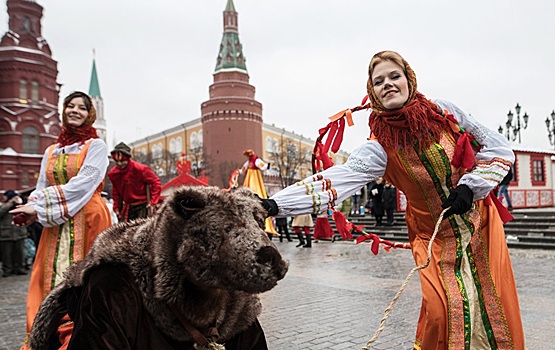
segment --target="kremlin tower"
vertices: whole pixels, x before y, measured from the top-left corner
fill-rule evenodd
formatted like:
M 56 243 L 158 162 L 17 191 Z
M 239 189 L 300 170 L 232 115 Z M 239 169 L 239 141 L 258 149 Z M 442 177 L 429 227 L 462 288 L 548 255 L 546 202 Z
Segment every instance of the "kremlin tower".
M 9 28 L 0 41 L 0 189 L 11 189 L 22 190 L 33 187 L 36 183 L 44 150 L 55 141 L 61 129 L 58 111 L 59 91 L 57 62 L 52 58 L 52 53 L 48 44 L 41 34 L 41 22 L 43 7 L 31 0 L 7 0 L 7 8 L 9 19 Z
M 255 87 L 249 84 L 249 77 L 238 33 L 238 16 L 232 0 L 228 0 L 223 16 L 223 23 L 224 31 L 218 54 L 216 67 L 213 76 L 213 83 L 209 88 L 209 100 L 202 103 L 201 108 L 201 117 L 203 132 L 203 156 L 205 160 L 205 164 L 209 164 L 207 171 L 211 183 L 218 186 L 226 185 L 229 177 L 233 170 L 243 164 L 246 160 L 243 151 L 251 148 L 257 155 L 262 155 L 263 146 L 262 141 L 262 104 L 255 100 Z
M 107 125 L 106 120 L 104 116 L 104 103 L 102 98 L 100 92 L 99 84 L 97 75 L 96 64 L 93 50 L 93 61 L 91 77 L 88 94 L 91 97 L 96 110 L 96 120 L 93 126 L 96 128 L 98 136 L 107 144 Z

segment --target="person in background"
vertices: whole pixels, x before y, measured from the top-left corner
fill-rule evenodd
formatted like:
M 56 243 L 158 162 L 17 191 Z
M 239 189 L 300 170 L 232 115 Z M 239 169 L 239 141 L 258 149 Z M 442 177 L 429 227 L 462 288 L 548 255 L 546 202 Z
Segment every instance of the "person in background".
M 9 211 L 14 209 L 23 202 L 21 198 L 17 192 L 13 190 L 6 190 L 3 195 L 4 199 L 0 207 L 0 255 L 3 269 L 2 276 L 7 277 L 11 275 L 26 275 L 25 266 L 25 261 L 24 242 L 28 235 L 27 230 L 23 227 L 17 226 L 12 223 L 13 217 Z
M 351 214 L 354 215 L 364 215 L 364 212 L 361 213 L 360 211 L 362 195 L 362 188 L 361 188 L 355 192 L 356 193 L 352 195 L 352 200 L 353 206 L 352 204 Z
M 63 101 L 62 118 L 62 130 L 55 143 L 45 150 L 35 191 L 30 194 L 26 205 L 20 206 L 10 212 L 18 223 L 28 225 L 38 220 L 44 227 L 40 240 L 32 270 L 27 301 L 27 333 L 29 333 L 35 316 L 42 301 L 53 288 L 60 283 L 68 266 L 83 259 L 98 234 L 111 225 L 110 214 L 101 197 L 104 179 L 108 165 L 108 152 L 106 144 L 99 138 L 93 125 L 96 118 L 96 112 L 91 99 L 87 94 L 77 91 L 68 95 Z M 60 343 L 68 342 L 74 324 L 69 322 L 59 326 Z
M 396 209 L 397 205 L 397 192 L 395 187 L 388 181 L 386 181 L 383 190 L 382 197 L 382 201 L 383 205 L 386 215 L 386 226 L 392 226 L 394 223 L 394 213 Z
M 501 200 L 503 197 L 507 201 L 508 209 L 512 211 L 512 203 L 508 189 L 510 183 L 513 179 L 513 176 L 512 167 L 507 174 L 500 183 L 499 185 L 499 189 L 498 196 Z
M 275 221 L 279 235 L 279 242 L 283 242 L 284 235 L 289 243 L 292 241 L 288 228 L 288 218 L 286 217 L 279 217 L 281 218 L 276 218 Z M 270 240 L 274 236 L 273 234 L 269 234 Z
M 369 197 L 371 197 L 373 203 L 372 208 L 372 213 L 376 221 L 375 226 L 381 226 L 383 225 L 384 207 L 383 199 L 384 181 L 382 177 L 376 179 L 374 184 L 371 188 L 369 193 Z
M 316 220 L 314 226 L 314 242 L 318 242 L 318 240 L 323 239 L 329 239 L 334 237 L 335 233 L 329 221 L 328 216 L 328 212 L 326 211 L 317 215 Z
M 292 226 L 294 231 L 297 235 L 299 242 L 296 247 L 310 248 L 312 247 L 311 232 L 311 228 L 314 226 L 311 214 L 304 214 L 298 215 L 293 217 Z M 304 238 L 301 230 L 304 231 Z M 304 241 L 306 236 L 306 242 Z
M 368 70 L 367 93 L 372 111 L 369 118 L 370 138 L 352 153 L 345 164 L 329 167 L 316 175 L 307 178 L 278 192 L 262 203 L 270 215 L 278 217 L 325 211 L 352 195 L 364 184 L 383 176 L 406 196 L 406 220 L 410 245 L 416 265 L 421 266 L 426 263 L 430 246 L 430 265 L 419 270 L 422 300 L 413 348 L 429 350 L 464 349 L 525 349 L 525 343 L 516 285 L 503 225 L 512 216 L 492 192 L 506 175 L 514 162 L 515 156 L 507 140 L 496 131 L 488 129 L 451 102 L 440 100 L 429 100 L 417 90 L 416 75 L 404 58 L 394 51 L 382 51 L 372 57 Z M 431 240 L 439 220 L 437 240 Z M 443 76 L 447 83 L 452 76 L 445 72 Z M 332 135 L 337 141 L 342 135 Z M 483 77 L 477 76 L 477 84 Z
M 248 149 L 243 152 L 243 154 L 247 159 L 244 163 L 241 169 L 239 169 L 239 175 L 244 175 L 243 186 L 249 188 L 257 195 L 261 198 L 264 199 L 268 198 L 267 192 L 262 177 L 262 172 L 270 169 L 271 164 L 259 158 L 253 150 Z M 271 219 L 267 218 L 265 222 L 265 232 L 269 235 L 276 235 L 278 234 Z
M 113 210 L 117 215 L 119 222 L 128 221 L 139 218 L 145 218 L 153 214 L 160 200 L 161 186 L 161 182 L 157 175 L 148 166 L 137 162 L 131 159 L 131 148 L 121 141 L 110 153 L 117 165 L 108 171 L 108 177 L 112 184 L 112 190 Z

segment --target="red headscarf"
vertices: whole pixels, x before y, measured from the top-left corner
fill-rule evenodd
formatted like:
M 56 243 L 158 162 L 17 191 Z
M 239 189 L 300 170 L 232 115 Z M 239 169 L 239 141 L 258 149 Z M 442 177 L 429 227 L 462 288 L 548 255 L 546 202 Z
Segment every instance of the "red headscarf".
M 83 143 L 87 140 L 93 138 L 98 138 L 96 130 L 92 125 L 93 125 L 96 119 L 96 111 L 91 98 L 86 94 L 80 91 L 76 91 L 68 95 L 64 100 L 62 114 L 62 120 L 63 124 L 61 134 L 58 136 L 57 141 L 61 147 L 73 144 L 78 142 Z M 69 103 L 75 98 L 82 97 L 89 113 L 87 118 L 82 125 L 78 127 L 74 127 L 70 125 L 65 111 Z
M 420 148 L 428 146 L 433 142 L 438 140 L 446 125 L 446 121 L 437 105 L 417 91 L 416 75 L 409 65 L 398 53 L 391 51 L 382 51 L 373 56 L 369 68 L 369 76 L 367 86 L 368 95 L 371 103 L 372 112 L 369 119 L 369 125 L 372 132 L 383 146 L 397 148 L 412 145 L 418 140 Z M 409 96 L 404 106 L 400 109 L 390 110 L 386 109 L 379 100 L 374 91 L 372 79 L 372 73 L 375 66 L 381 61 L 392 61 L 402 68 L 407 78 L 409 91 Z

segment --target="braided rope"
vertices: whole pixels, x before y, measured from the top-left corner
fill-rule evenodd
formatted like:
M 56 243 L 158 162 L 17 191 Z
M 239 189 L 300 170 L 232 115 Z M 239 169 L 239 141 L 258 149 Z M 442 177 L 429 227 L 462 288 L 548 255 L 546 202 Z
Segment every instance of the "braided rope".
M 386 309 L 382 318 L 380 322 L 380 326 L 373 336 L 361 350 L 370 350 L 370 345 L 374 343 L 378 338 L 381 333 L 385 327 L 385 322 L 388 318 L 389 314 L 399 298 L 401 294 L 406 287 L 409 281 L 415 272 L 422 269 L 427 268 L 431 260 L 431 253 L 432 245 L 439 231 L 439 227 L 443 219 L 444 214 L 450 208 L 445 208 L 441 213 L 436 223 L 435 227 L 434 232 L 428 244 L 427 257 L 426 263 L 422 265 L 414 267 L 409 273 L 405 280 L 389 305 Z

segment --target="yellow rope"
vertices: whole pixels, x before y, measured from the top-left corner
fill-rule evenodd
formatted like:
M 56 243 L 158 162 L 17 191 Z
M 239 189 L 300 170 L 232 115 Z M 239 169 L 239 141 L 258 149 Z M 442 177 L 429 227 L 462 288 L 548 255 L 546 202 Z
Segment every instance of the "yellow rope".
M 385 327 L 385 323 L 392 309 L 414 273 L 419 270 L 426 268 L 429 264 L 431 260 L 431 251 L 433 242 L 439 230 L 439 227 L 443 219 L 444 213 L 450 208 L 445 208 L 441 213 L 436 223 L 435 227 L 434 232 L 428 244 L 427 259 L 426 263 L 420 266 L 414 267 L 409 273 L 404 282 L 385 311 L 383 316 L 380 322 L 380 326 L 373 336 L 361 350 L 370 350 L 370 345 L 374 343 L 377 339 Z

